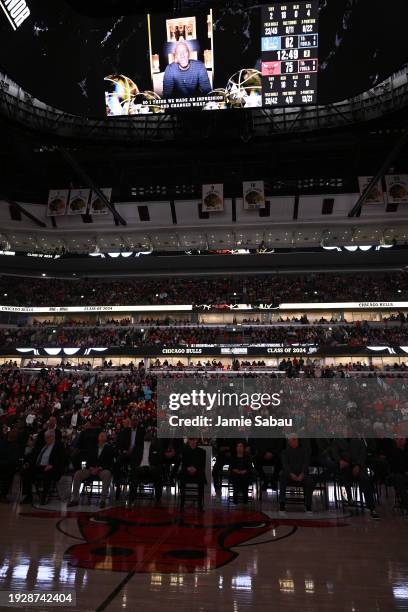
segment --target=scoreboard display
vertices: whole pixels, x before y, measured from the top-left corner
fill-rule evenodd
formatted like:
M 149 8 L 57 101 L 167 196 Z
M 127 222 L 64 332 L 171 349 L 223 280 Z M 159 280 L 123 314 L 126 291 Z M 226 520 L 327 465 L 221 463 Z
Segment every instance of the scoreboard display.
M 241 11 L 226 11 L 217 1 L 212 9 L 210 0 L 193 7 L 164 13 L 157 10 L 166 3 L 156 1 L 150 13 L 99 18 L 79 13 L 66 2 L 51 0 L 0 0 L 0 47 L 1 69 L 32 96 L 63 111 L 82 116 L 125 116 L 174 112 L 293 107 L 318 104 L 319 41 L 318 25 L 319 15 L 324 25 L 325 9 L 319 14 L 319 0 L 269 0 L 269 4 L 258 3 Z M 319 87 L 323 86 L 327 71 L 322 71 Z M 61 40 L 67 40 L 70 44 L 61 45 Z M 327 42 L 326 24 L 323 32 Z
M 262 95 L 262 106 L 266 107 L 311 104 L 317 103 L 318 46 L 319 41 L 318 28 L 318 0 L 311 0 L 307 2 L 293 2 L 272 4 L 262 6 L 261 63 Z

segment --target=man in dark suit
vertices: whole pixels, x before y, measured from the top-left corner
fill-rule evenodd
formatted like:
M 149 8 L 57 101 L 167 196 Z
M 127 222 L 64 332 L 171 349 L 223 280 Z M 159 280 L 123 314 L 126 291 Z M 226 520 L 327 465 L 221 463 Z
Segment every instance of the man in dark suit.
M 182 451 L 180 460 L 181 464 L 179 476 L 180 488 L 180 509 L 183 510 L 185 503 L 185 491 L 186 483 L 196 483 L 198 486 L 198 504 L 199 510 L 203 511 L 204 491 L 204 486 L 207 482 L 205 473 L 206 459 L 206 454 L 204 450 L 198 447 L 198 438 L 189 438 Z
M 262 490 L 267 490 L 268 482 L 271 482 L 272 489 L 276 490 L 277 488 L 278 476 L 281 469 L 281 460 L 280 456 L 283 448 L 283 440 L 278 438 L 275 439 L 263 438 L 253 440 L 253 444 L 255 452 L 254 462 L 254 466 L 261 478 L 262 484 Z M 272 473 L 264 469 L 265 467 L 269 468 L 273 468 Z
M 372 518 L 378 521 L 379 517 L 375 509 L 375 505 L 373 487 L 366 468 L 367 448 L 364 442 L 361 438 L 336 438 L 333 443 L 332 448 L 332 454 L 337 466 L 337 478 L 340 485 L 345 487 L 349 504 L 351 501 L 351 488 L 353 481 L 356 481 L 364 495 L 366 504 L 369 509 Z
M 118 434 L 116 440 L 116 448 L 118 455 L 118 467 L 120 467 L 134 463 L 135 457 L 140 451 L 140 449 L 143 445 L 145 432 L 145 428 L 139 425 L 138 417 L 133 417 L 130 421 L 126 419 L 126 425 Z
M 119 499 L 120 489 L 120 484 L 124 478 L 126 482 L 127 476 L 128 468 L 135 463 L 135 457 L 138 453 L 137 449 L 143 448 L 143 444 L 145 431 L 144 427 L 140 426 L 137 417 L 133 417 L 130 419 L 126 419 L 124 422 L 125 427 L 119 431 L 116 438 L 116 442 L 115 446 L 117 458 L 115 469 L 116 498 Z
M 89 450 L 86 467 L 77 471 L 74 476 L 73 483 L 72 498 L 66 507 L 72 507 L 78 505 L 79 501 L 79 492 L 81 483 L 89 478 L 100 479 L 102 482 L 102 489 L 100 507 L 103 508 L 106 506 L 106 499 L 108 492 L 110 483 L 112 479 L 112 474 L 114 467 L 114 451 L 111 445 L 107 444 L 107 436 L 105 432 L 99 432 L 97 444 Z
M 99 423 L 90 421 L 86 421 L 84 427 L 79 435 L 76 447 L 76 452 L 72 458 L 72 462 L 75 468 L 76 469 L 80 469 L 82 461 L 87 461 L 89 455 L 95 447 L 101 430 Z
M 141 483 L 153 483 L 155 490 L 155 497 L 157 504 L 161 500 L 163 485 L 163 451 L 159 440 L 153 437 L 151 432 L 146 432 L 144 439 L 142 444 L 137 444 L 132 455 L 129 502 L 133 503 L 136 498 L 138 485 Z
M 78 429 L 84 425 L 84 419 L 80 413 L 78 404 L 71 408 L 73 409 L 66 412 L 64 420 L 66 427 L 70 428 L 74 428 Z
M 57 426 L 57 420 L 55 416 L 50 416 L 48 420 L 44 424 L 42 430 L 38 434 L 35 441 L 35 448 L 38 452 L 42 449 L 45 444 L 45 433 L 48 431 L 52 431 L 55 435 L 55 440 L 60 443 L 62 439 L 62 434 L 61 430 Z
M 51 430 L 47 430 L 44 434 L 44 445 L 39 448 L 35 446 L 33 450 L 28 457 L 27 461 L 24 465 L 21 473 L 23 494 L 23 498 L 22 503 L 32 503 L 32 485 L 35 480 L 41 480 L 43 484 L 41 503 L 46 505 L 49 490 L 52 482 L 58 482 L 62 475 L 65 465 L 65 452 L 62 443 L 56 439 L 55 431 Z
M 279 489 L 280 513 L 285 513 L 286 493 L 287 484 L 291 484 L 303 488 L 304 493 L 306 513 L 310 513 L 312 509 L 313 482 L 309 475 L 310 455 L 310 447 L 303 439 L 301 442 L 295 434 L 291 434 L 288 438 L 286 448 L 283 450 L 281 458 L 282 462 L 282 469 L 279 480 L 280 484 Z

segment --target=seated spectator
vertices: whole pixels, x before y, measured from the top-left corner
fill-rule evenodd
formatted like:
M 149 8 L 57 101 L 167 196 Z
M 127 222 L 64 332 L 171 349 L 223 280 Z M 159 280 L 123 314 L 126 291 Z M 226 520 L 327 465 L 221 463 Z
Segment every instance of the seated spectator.
M 26 457 L 26 461 L 21 472 L 23 496 L 22 503 L 32 503 L 32 485 L 37 480 L 42 481 L 43 485 L 41 500 L 41 504 L 46 504 L 49 490 L 51 486 L 52 482 L 58 482 L 62 476 L 65 465 L 65 454 L 61 442 L 56 439 L 55 431 L 51 430 L 47 430 L 44 434 L 44 446 L 35 446 L 32 452 Z
M 79 502 L 79 492 L 81 483 L 90 478 L 102 481 L 102 491 L 101 495 L 100 508 L 106 507 L 106 499 L 112 477 L 114 466 L 114 452 L 112 447 L 107 442 L 107 437 L 106 433 L 102 431 L 98 436 L 97 444 L 89 451 L 86 467 L 79 470 L 75 473 L 73 483 L 72 498 L 67 507 L 77 506 Z
M 76 452 L 73 460 L 73 464 L 76 469 L 80 469 L 81 463 L 87 460 L 89 456 L 93 451 L 97 443 L 101 428 L 98 422 L 90 420 L 86 421 L 83 429 L 80 433 L 76 445 Z
M 379 517 L 375 509 L 374 494 L 373 489 L 366 467 L 367 450 L 363 440 L 359 438 L 335 438 L 333 445 L 333 456 L 337 464 L 337 476 L 339 484 L 345 487 L 347 496 L 348 503 L 352 504 L 351 493 L 351 487 L 353 482 L 357 482 L 364 495 L 365 502 L 370 512 L 372 518 L 378 520 Z
M 137 495 L 138 486 L 143 483 L 154 483 L 155 497 L 156 503 L 160 503 L 162 495 L 163 483 L 163 451 L 160 442 L 153 436 L 151 430 L 145 433 L 143 443 L 136 446 L 135 451 L 132 456 L 130 482 L 130 490 L 129 499 L 130 503 L 134 503 Z
M 185 505 L 185 489 L 187 483 L 196 483 L 198 486 L 198 507 L 201 512 L 204 508 L 204 487 L 207 482 L 205 473 L 206 461 L 206 454 L 204 450 L 198 447 L 198 438 L 189 438 L 181 453 L 181 466 L 179 475 L 180 489 L 180 509 L 183 510 Z
M 323 468 L 323 478 L 327 478 L 333 476 L 336 471 L 337 464 L 333 457 L 332 449 L 333 441 L 331 438 L 313 438 L 311 442 L 312 455 L 311 460 L 311 465 L 318 467 Z
M 42 430 L 38 434 L 35 440 L 35 446 L 36 450 L 41 450 L 45 443 L 45 433 L 48 431 L 54 432 L 55 440 L 60 442 L 62 438 L 62 434 L 61 430 L 57 426 L 57 418 L 54 416 L 50 416 L 48 420 L 44 424 Z
M 286 497 L 286 489 L 289 484 L 304 488 L 304 493 L 306 513 L 310 513 L 312 509 L 313 482 L 309 475 L 310 453 L 310 449 L 309 445 L 300 440 L 294 433 L 288 437 L 286 447 L 282 452 L 282 469 L 279 480 L 279 492 L 280 512 L 285 513 Z
M 268 483 L 270 482 L 273 490 L 277 489 L 278 476 L 281 470 L 281 460 L 280 455 L 282 451 L 283 443 L 281 439 L 275 439 L 261 438 L 253 440 L 255 453 L 254 464 L 257 471 L 261 478 L 262 490 L 267 490 Z M 265 467 L 272 468 L 272 473 L 267 474 L 264 469 Z
M 242 493 L 242 500 L 245 505 L 248 501 L 248 488 L 252 481 L 253 475 L 253 466 L 252 461 L 245 452 L 245 446 L 243 442 L 238 442 L 235 447 L 235 451 L 232 456 L 230 461 L 229 468 L 230 481 L 231 481 L 233 488 L 233 502 L 237 505 L 239 493 Z

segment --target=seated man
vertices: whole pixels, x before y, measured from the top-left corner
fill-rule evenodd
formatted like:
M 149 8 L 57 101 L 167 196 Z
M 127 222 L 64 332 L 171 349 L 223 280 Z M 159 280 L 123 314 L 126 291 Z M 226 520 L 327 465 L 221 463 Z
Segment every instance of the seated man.
M 277 489 L 278 476 L 281 469 L 281 460 L 280 456 L 283 446 L 283 441 L 278 438 L 273 439 L 263 438 L 253 440 L 255 455 L 254 464 L 262 482 L 262 490 L 266 491 L 270 481 L 273 490 Z M 272 473 L 266 474 L 265 467 L 273 468 Z
M 115 467 L 115 471 L 116 499 L 119 499 L 120 489 L 120 483 L 127 478 L 128 468 L 135 463 L 135 457 L 143 443 L 144 438 L 145 428 L 140 425 L 137 417 L 123 420 L 123 428 L 118 432 L 115 446 L 117 457 Z
M 279 481 L 280 484 L 279 489 L 280 512 L 285 513 L 286 495 L 286 490 L 288 483 L 303 488 L 304 492 L 306 513 L 310 513 L 312 509 L 313 482 L 309 475 L 310 451 L 310 447 L 303 439 L 301 443 L 296 435 L 293 434 L 288 437 L 286 447 L 282 452 L 281 458 L 282 462 L 282 469 Z
M 126 419 L 123 423 L 124 427 L 118 432 L 116 440 L 116 448 L 118 455 L 117 468 L 120 469 L 128 465 L 131 465 L 134 461 L 134 455 L 139 451 L 137 450 L 143 442 L 145 430 L 145 428 L 139 424 L 139 421 L 137 417 L 133 417 L 130 419 Z
M 174 481 L 176 476 L 175 471 L 176 467 L 179 463 L 180 455 L 184 444 L 182 439 L 172 438 L 163 438 L 160 440 L 163 453 L 164 475 L 164 481 Z
M 242 442 L 238 442 L 235 448 L 235 452 L 231 458 L 229 466 L 230 480 L 233 487 L 233 501 L 236 505 L 238 502 L 238 496 L 241 491 L 242 494 L 243 502 L 245 505 L 248 501 L 248 487 L 252 481 L 253 473 L 253 466 L 252 461 L 249 456 L 245 453 L 245 444 Z
M 106 507 L 106 499 L 108 492 L 110 483 L 112 479 L 112 474 L 114 467 L 114 452 L 112 446 L 107 443 L 107 436 L 105 432 L 99 432 L 97 443 L 93 448 L 89 448 L 88 458 L 86 463 L 86 467 L 77 471 L 74 476 L 73 483 L 72 498 L 67 507 L 77 506 L 79 503 L 79 492 L 81 483 L 89 478 L 100 479 L 102 482 L 102 491 L 100 504 L 100 508 Z
M 388 453 L 388 460 L 390 471 L 390 483 L 394 486 L 396 494 L 401 501 L 401 505 L 404 510 L 408 512 L 408 446 L 406 438 L 399 437 L 394 439 Z
M 333 476 L 336 471 L 337 464 L 333 457 L 332 451 L 333 441 L 331 438 L 315 438 L 311 440 L 311 466 L 322 468 L 322 478 L 327 479 Z
M 370 514 L 373 519 L 378 520 L 379 516 L 375 510 L 374 494 L 373 489 L 366 467 L 366 461 L 367 451 L 366 446 L 361 438 L 336 438 L 333 443 L 332 448 L 332 453 L 337 465 L 337 478 L 340 485 L 345 487 L 347 495 L 348 503 L 351 503 L 351 484 L 356 481 L 364 495 L 366 504 L 370 511 Z
M 57 441 L 55 432 L 51 430 L 44 431 L 44 444 L 42 447 L 34 446 L 33 450 L 27 457 L 21 472 L 23 496 L 22 503 L 32 503 L 32 484 L 37 480 L 41 480 L 43 484 L 41 500 L 41 504 L 46 504 L 49 490 L 52 482 L 58 482 L 62 475 L 65 465 L 65 452 L 61 442 Z
M 180 459 L 181 465 L 179 476 L 180 488 L 180 509 L 183 510 L 185 503 L 185 491 L 186 483 L 196 483 L 198 486 L 198 504 L 199 510 L 203 511 L 204 499 L 204 486 L 207 482 L 205 473 L 206 461 L 206 454 L 204 450 L 198 447 L 198 438 L 188 438 L 187 444 L 183 448 Z
M 159 503 L 161 499 L 163 486 L 163 453 L 160 442 L 154 437 L 150 431 L 147 431 L 144 436 L 143 444 L 138 444 L 133 455 L 132 459 L 130 481 L 130 489 L 129 500 L 132 504 L 136 498 L 138 485 L 141 483 L 153 483 L 154 485 L 156 502 Z

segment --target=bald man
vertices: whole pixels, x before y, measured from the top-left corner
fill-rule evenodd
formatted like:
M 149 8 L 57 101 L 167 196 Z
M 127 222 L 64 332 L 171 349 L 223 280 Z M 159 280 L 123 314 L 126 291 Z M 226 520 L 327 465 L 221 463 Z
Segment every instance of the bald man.
M 190 49 L 186 42 L 181 41 L 176 44 L 174 51 L 174 62 L 167 66 L 164 73 L 163 86 L 163 98 L 181 98 L 194 97 L 208 94 L 211 90 L 211 86 L 205 66 L 201 61 L 190 59 Z

